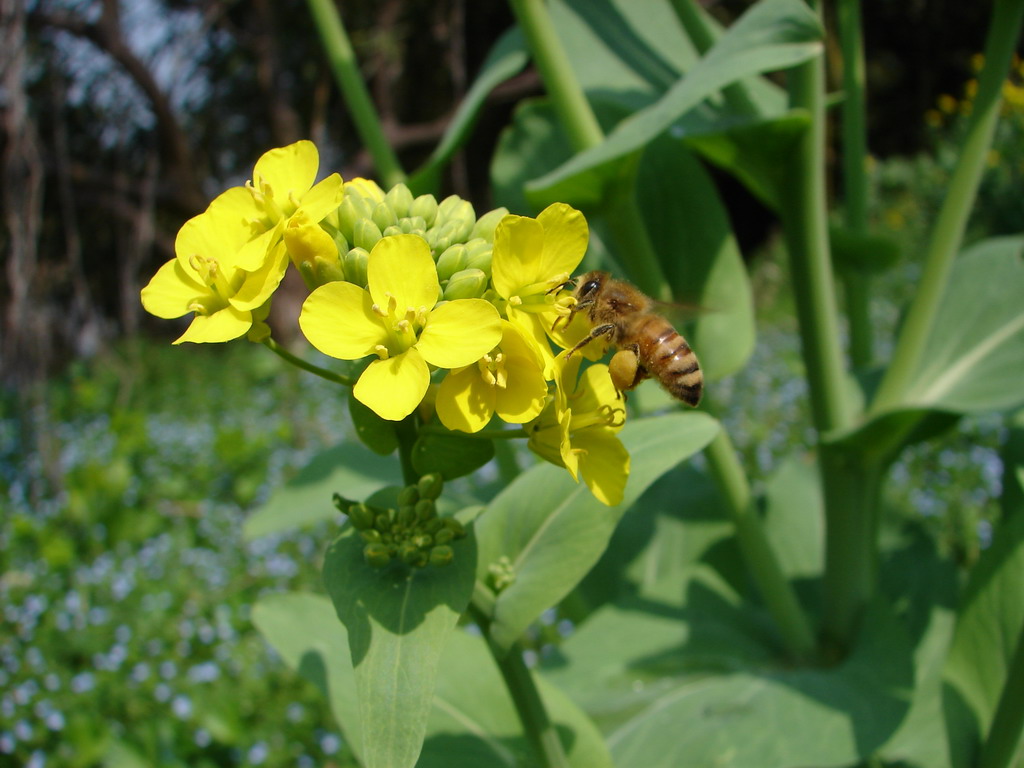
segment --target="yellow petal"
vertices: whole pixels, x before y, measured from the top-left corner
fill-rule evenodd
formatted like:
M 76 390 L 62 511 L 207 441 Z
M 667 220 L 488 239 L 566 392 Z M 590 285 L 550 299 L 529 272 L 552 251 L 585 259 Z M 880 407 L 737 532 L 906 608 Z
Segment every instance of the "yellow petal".
M 319 223 L 322 219 L 339 206 L 344 196 L 343 183 L 341 177 L 335 172 L 318 183 L 302 196 L 301 204 L 297 212 L 302 211 L 313 223 Z
M 468 432 L 476 432 L 486 426 L 494 412 L 495 388 L 486 384 L 481 377 L 479 368 L 475 365 L 469 365 L 461 370 L 449 372 L 438 388 L 435 406 L 438 417 L 447 429 Z
M 429 370 L 423 359 L 415 349 L 410 349 L 403 353 L 385 360 L 374 361 L 363 373 L 353 389 L 353 393 L 357 399 L 385 419 L 399 421 L 412 413 L 422 400 L 429 384 Z
M 581 449 L 579 456 L 580 472 L 584 481 L 598 500 L 607 505 L 614 506 L 622 501 L 630 469 L 630 458 L 628 452 L 615 435 L 614 430 L 608 428 L 587 429 L 574 437 L 574 447 Z
M 275 199 L 280 204 L 287 200 L 291 194 L 299 198 L 310 189 L 315 179 L 318 168 L 319 160 L 317 148 L 311 141 L 303 140 L 284 147 L 272 149 L 261 156 L 255 166 L 252 179 L 255 187 L 260 191 L 264 184 L 269 184 Z
M 285 220 L 280 220 L 276 226 L 254 237 L 240 246 L 237 251 L 234 258 L 234 265 L 238 268 L 250 271 L 254 271 L 263 267 L 274 245 L 281 239 Z
M 204 343 L 216 343 L 228 341 L 244 335 L 252 325 L 252 313 L 240 311 L 230 306 L 209 315 L 197 315 L 185 332 L 172 343 L 177 344 L 185 342 Z
M 548 389 L 542 368 L 535 364 L 506 363 L 507 383 L 506 388 L 494 388 L 494 409 L 501 419 L 509 423 L 522 424 L 535 418 L 543 409 Z
M 527 217 L 508 215 L 496 227 L 492 259 L 492 280 L 495 290 L 502 296 L 507 298 L 517 294 L 523 287 L 534 284 L 544 278 L 540 274 L 541 260 L 544 250 L 544 228 L 538 221 Z
M 176 318 L 191 312 L 191 304 L 201 296 L 211 300 L 215 297 L 208 288 L 194 279 L 190 274 L 183 269 L 177 259 L 172 259 L 164 264 L 141 292 L 141 301 L 146 311 L 155 316 L 166 319 Z
M 581 212 L 563 203 L 554 203 L 539 214 L 537 220 L 544 228 L 544 241 L 542 263 L 540 269 L 544 280 L 561 275 L 571 275 L 581 262 L 586 251 L 589 237 L 589 229 L 585 218 Z
M 377 315 L 372 312 L 372 302 L 366 290 L 347 282 L 338 281 L 323 285 L 312 292 L 303 305 L 299 319 L 300 328 L 312 345 L 325 354 L 336 358 L 349 360 L 358 359 L 373 353 L 376 345 L 386 345 L 388 338 L 387 331 Z
M 229 300 L 230 304 L 240 310 L 253 310 L 263 305 L 270 297 L 280 284 L 285 273 L 288 261 L 288 253 L 284 243 L 279 241 L 272 250 L 271 255 L 259 270 L 247 274 L 242 284 Z
M 572 406 L 573 410 L 579 413 L 588 413 L 597 411 L 606 406 L 620 409 L 624 408 L 624 404 L 611 379 L 607 365 L 601 364 L 595 364 L 585 370 L 580 379 Z
M 437 302 L 439 286 L 435 265 L 426 241 L 418 235 L 403 234 L 381 239 L 373 248 L 368 258 L 367 273 L 370 293 L 374 302 L 383 309 L 388 308 L 390 296 L 397 301 L 399 316 L 403 315 L 408 308 L 430 310 Z
M 445 303 L 431 311 L 415 346 L 428 362 L 441 368 L 456 368 L 474 363 L 498 344 L 503 334 L 499 316 L 493 305 L 483 299 L 461 299 Z

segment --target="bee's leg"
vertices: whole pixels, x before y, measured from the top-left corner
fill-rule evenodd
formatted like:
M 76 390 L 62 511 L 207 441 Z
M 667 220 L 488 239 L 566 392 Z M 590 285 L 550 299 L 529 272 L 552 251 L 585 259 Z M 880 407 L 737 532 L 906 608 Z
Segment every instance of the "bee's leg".
M 615 332 L 615 326 L 612 324 L 605 324 L 603 325 L 595 326 L 586 337 L 566 352 L 566 357 L 568 357 L 585 346 L 591 341 L 601 336 L 610 335 Z
M 609 363 L 609 371 L 613 384 L 619 393 L 634 389 L 638 384 L 649 376 L 648 372 L 639 362 L 636 345 L 632 347 L 620 349 L 612 358 Z
M 552 332 L 558 327 L 560 321 L 564 320 L 564 324 L 563 327 L 568 327 L 577 313 L 592 306 L 595 302 L 591 299 L 574 305 L 570 308 L 568 316 L 560 316 L 556 318 L 552 326 Z

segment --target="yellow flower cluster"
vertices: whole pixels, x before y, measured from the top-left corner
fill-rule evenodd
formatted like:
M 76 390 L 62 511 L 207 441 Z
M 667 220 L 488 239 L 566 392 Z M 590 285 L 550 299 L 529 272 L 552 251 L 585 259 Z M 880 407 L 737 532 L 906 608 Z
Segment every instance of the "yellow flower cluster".
M 616 436 L 625 419 L 624 405 L 603 366 L 592 366 L 579 376 L 579 356 L 568 362 L 557 350 L 571 348 L 587 331 L 582 313 L 567 327 L 556 321 L 567 316 L 573 299 L 563 288 L 584 257 L 590 233 L 584 216 L 566 204 L 553 204 L 535 218 L 510 215 L 503 208 L 477 218 L 470 203 L 453 196 L 439 203 L 430 194 L 414 198 L 403 184 L 385 193 L 374 182 L 359 178 L 344 184 L 336 173 L 314 185 L 320 159 L 313 143 L 304 141 L 266 153 L 257 163 L 250 184 L 229 189 L 180 229 L 175 258 L 162 267 L 141 293 L 146 310 L 165 319 L 194 313 L 189 329 L 175 342 L 221 342 L 247 335 L 258 342 L 270 334 L 262 320 L 290 259 L 310 289 L 298 322 L 309 343 L 325 354 L 343 360 L 371 359 L 352 390 L 355 397 L 384 419 L 399 421 L 417 411 L 427 419 L 434 413 L 446 429 L 470 433 L 481 431 L 495 415 L 506 423 L 522 425 L 534 452 L 583 479 L 600 501 L 613 505 L 622 499 L 630 459 Z

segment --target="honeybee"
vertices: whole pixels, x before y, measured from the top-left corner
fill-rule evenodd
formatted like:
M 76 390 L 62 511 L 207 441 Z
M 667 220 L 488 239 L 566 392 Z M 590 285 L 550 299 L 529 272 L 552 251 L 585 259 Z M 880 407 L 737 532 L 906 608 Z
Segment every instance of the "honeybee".
M 574 292 L 576 302 L 565 323 L 569 323 L 577 312 L 586 311 L 591 327 L 589 334 L 566 353 L 568 357 L 591 341 L 603 336 L 618 349 L 609 364 L 609 372 L 617 391 L 631 390 L 648 377 L 655 377 L 670 395 L 695 408 L 702 397 L 703 376 L 696 356 L 688 343 L 665 318 L 653 311 L 653 301 L 629 283 L 614 279 L 607 272 L 591 271 L 578 278 Z

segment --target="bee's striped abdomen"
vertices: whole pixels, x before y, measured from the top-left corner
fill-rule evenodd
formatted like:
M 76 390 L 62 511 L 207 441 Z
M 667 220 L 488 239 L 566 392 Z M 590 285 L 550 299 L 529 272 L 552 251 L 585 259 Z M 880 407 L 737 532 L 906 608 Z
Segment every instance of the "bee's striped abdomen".
M 657 378 L 665 389 L 674 397 L 694 407 L 700 403 L 703 387 L 703 376 L 696 356 L 687 341 L 665 320 L 658 316 L 649 316 L 646 326 L 656 321 L 665 325 L 660 329 L 647 328 L 655 332 L 643 337 L 647 343 L 640 344 L 640 356 L 641 362 L 651 375 Z

